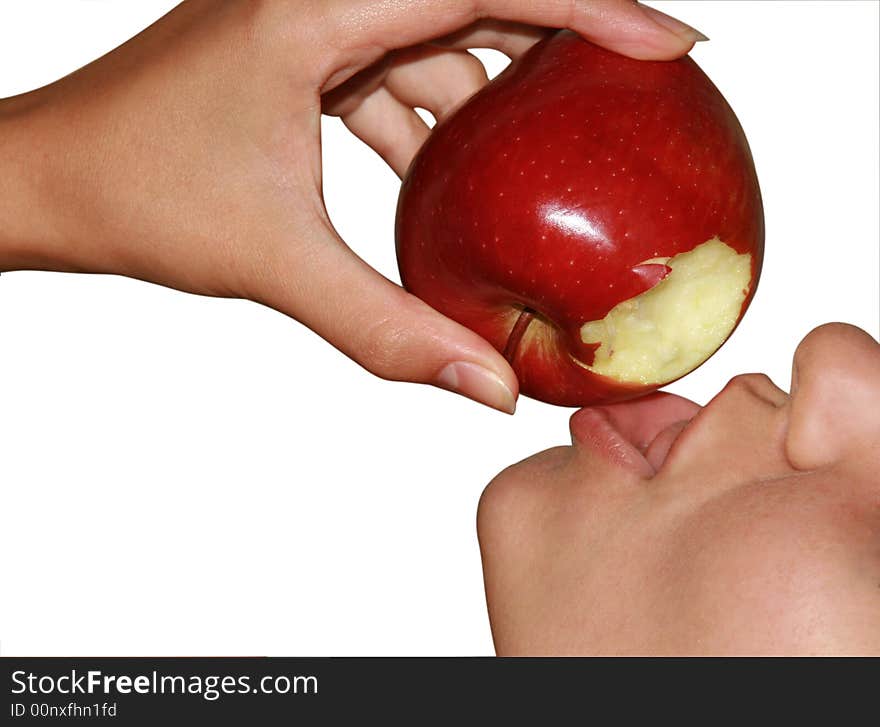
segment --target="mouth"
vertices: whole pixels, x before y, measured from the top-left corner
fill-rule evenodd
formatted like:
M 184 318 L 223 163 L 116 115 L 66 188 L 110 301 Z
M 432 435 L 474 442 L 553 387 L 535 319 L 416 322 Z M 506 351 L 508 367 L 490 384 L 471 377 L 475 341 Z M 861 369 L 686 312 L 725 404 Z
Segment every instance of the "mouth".
M 573 415 L 570 424 L 573 443 L 588 450 L 610 464 L 624 468 L 643 478 L 653 477 L 663 465 L 674 443 L 690 421 L 702 408 L 688 399 L 667 393 L 659 392 L 631 401 L 582 409 Z

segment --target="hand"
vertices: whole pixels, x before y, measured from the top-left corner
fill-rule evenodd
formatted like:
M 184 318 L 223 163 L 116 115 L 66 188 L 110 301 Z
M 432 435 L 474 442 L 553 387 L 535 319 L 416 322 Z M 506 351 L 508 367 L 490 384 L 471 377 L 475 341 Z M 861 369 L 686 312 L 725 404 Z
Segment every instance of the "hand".
M 477 335 L 446 318 L 376 273 L 351 251 L 335 232 L 321 198 L 320 121 L 321 112 L 338 115 L 400 175 L 430 131 L 413 108 L 427 107 L 439 120 L 487 81 L 484 68 L 465 48 L 488 45 L 516 58 L 547 32 L 542 26 L 567 27 L 608 48 L 640 58 L 668 59 L 683 55 L 700 36 L 686 25 L 628 0 L 454 0 L 289 2 L 282 0 L 189 0 L 120 48 L 51 86 L 0 103 L 0 173 L 10 182 L 0 198 L 0 270 L 29 268 L 122 274 L 200 294 L 248 298 L 266 304 L 303 323 L 372 372 L 384 378 L 436 384 L 512 413 L 518 388 L 515 376 L 502 356 Z

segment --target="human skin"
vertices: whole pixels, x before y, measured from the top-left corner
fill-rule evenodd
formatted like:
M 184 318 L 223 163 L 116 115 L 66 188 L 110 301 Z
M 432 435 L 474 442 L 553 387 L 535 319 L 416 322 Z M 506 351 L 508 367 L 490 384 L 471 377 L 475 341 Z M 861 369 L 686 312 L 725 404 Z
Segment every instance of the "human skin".
M 571 418 L 572 446 L 547 450 L 505 470 L 488 486 L 479 505 L 478 524 L 490 620 L 498 655 L 549 655 L 598 654 L 687 655 L 880 654 L 880 345 L 863 330 L 843 324 L 826 324 L 807 335 L 794 354 L 791 395 L 760 374 L 738 375 L 705 408 L 670 394 L 656 394 L 635 402 L 581 410 Z
M 188 0 L 122 47 L 54 84 L 0 103 L 0 271 L 31 269 L 121 274 L 200 294 L 247 298 L 270 306 L 300 321 L 369 370 L 382 378 L 435 384 L 512 413 L 518 391 L 516 377 L 503 357 L 483 338 L 438 313 L 373 270 L 347 247 L 330 222 L 322 199 L 320 113 L 336 115 L 400 175 L 430 131 L 414 109 L 423 106 L 441 119 L 487 81 L 485 70 L 467 47 L 494 47 L 515 58 L 548 33 L 545 27 L 567 27 L 602 46 L 640 59 L 669 59 L 684 55 L 701 35 L 682 23 L 629 0 L 226 0 Z

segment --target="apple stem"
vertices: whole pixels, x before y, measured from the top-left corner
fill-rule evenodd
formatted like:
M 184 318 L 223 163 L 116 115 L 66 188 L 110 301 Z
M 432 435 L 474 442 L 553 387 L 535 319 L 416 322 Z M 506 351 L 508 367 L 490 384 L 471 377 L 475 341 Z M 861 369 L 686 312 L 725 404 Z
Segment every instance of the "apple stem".
M 509 335 L 503 354 L 506 360 L 512 365 L 518 347 L 525 332 L 535 315 L 535 311 L 528 308 L 524 308 L 517 319 Z

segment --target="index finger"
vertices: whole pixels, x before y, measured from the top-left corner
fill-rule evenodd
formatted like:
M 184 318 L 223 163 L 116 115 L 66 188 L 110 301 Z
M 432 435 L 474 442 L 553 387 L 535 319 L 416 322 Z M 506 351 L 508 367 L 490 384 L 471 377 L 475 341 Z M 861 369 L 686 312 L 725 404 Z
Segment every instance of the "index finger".
M 366 47 L 377 47 L 386 51 L 432 40 L 455 32 L 485 18 L 512 21 L 536 26 L 571 29 L 590 41 L 608 49 L 637 59 L 667 60 L 683 56 L 702 35 L 691 27 L 654 9 L 631 0 L 409 0 L 335 0 L 328 13 L 335 18 L 335 30 L 349 49 L 362 50 Z

